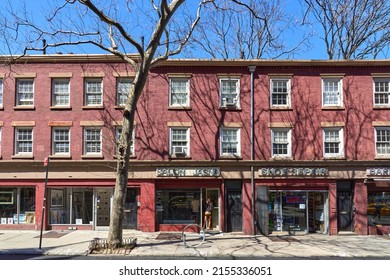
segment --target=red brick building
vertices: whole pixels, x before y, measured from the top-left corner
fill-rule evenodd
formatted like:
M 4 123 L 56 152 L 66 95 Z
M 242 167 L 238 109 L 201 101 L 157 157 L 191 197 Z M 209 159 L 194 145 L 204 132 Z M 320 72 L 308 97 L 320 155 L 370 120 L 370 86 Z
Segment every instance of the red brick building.
M 124 227 L 147 231 L 176 231 L 191 223 L 202 224 L 206 196 L 213 201 L 212 229 L 225 232 L 238 231 L 248 234 L 269 234 L 281 232 L 337 234 L 344 231 L 363 235 L 390 233 L 390 60 L 362 61 L 169 60 L 152 70 L 137 108 L 125 211 Z M 91 230 L 108 228 L 116 167 L 115 140 L 121 132 L 121 111 L 126 91 L 134 76 L 131 68 L 113 56 L 99 55 L 41 55 L 24 57 L 15 64 L 3 64 L 0 73 L 0 229 L 36 229 L 40 228 L 45 187 L 44 158 L 50 158 L 44 228 L 49 229 L 86 229 Z

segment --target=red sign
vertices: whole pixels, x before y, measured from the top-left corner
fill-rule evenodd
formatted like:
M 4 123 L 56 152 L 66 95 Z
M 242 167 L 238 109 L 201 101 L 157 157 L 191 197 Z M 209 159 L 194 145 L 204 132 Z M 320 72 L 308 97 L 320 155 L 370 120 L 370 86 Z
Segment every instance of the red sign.
M 47 166 L 49 162 L 49 158 L 45 158 L 44 161 L 44 167 L 46 167 Z

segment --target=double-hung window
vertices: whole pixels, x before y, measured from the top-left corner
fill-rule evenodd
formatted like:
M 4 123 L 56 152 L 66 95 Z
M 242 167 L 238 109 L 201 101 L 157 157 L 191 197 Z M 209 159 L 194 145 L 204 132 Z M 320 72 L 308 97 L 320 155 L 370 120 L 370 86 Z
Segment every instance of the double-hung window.
M 379 157 L 390 157 L 390 127 L 376 127 L 375 132 L 375 138 L 376 156 Z
M 170 152 L 171 156 L 182 157 L 188 157 L 189 155 L 189 128 L 183 127 L 172 128 L 174 127 L 170 128 Z
M 4 80 L 0 79 L 0 108 L 4 107 L 3 106 L 3 81 Z
M 390 78 L 375 78 L 374 81 L 374 106 L 390 106 Z
M 326 78 L 322 79 L 322 102 L 323 107 L 329 106 L 336 107 L 341 107 L 342 105 L 342 80 L 339 78 Z
M 119 106 L 123 106 L 126 104 L 133 80 L 134 79 L 128 78 L 118 78 L 117 81 L 117 105 Z
M 70 131 L 69 127 L 53 127 L 52 132 L 52 154 L 55 155 L 70 155 Z
M 133 156 L 135 155 L 135 144 L 134 146 L 135 140 L 135 136 L 134 129 L 133 129 L 131 137 L 130 151 L 130 155 Z M 115 128 L 116 143 L 118 146 L 118 142 L 121 136 L 122 132 L 122 127 L 119 126 Z
M 103 104 L 103 88 L 102 79 L 86 79 L 85 84 L 85 105 L 88 106 L 102 106 Z
M 289 78 L 272 78 L 271 81 L 271 107 L 290 107 L 291 105 L 291 82 Z
M 221 156 L 240 156 L 240 129 L 238 128 L 221 128 L 220 133 L 220 152 Z
M 239 102 L 240 84 L 240 80 L 237 78 L 221 78 L 220 81 L 220 98 L 221 96 L 220 105 L 222 107 L 239 107 Z
M 170 81 L 170 91 L 169 102 L 169 106 L 174 107 L 188 107 L 190 106 L 189 97 L 189 79 L 187 78 L 181 78 L 177 77 L 179 78 L 171 78 Z
M 84 130 L 84 155 L 92 155 L 90 156 L 98 155 L 102 155 L 102 129 L 99 127 L 85 127 Z
M 271 130 L 272 150 L 272 157 L 275 158 L 286 158 L 291 157 L 292 154 L 291 149 L 291 129 L 289 128 L 274 128 Z
M 19 106 L 33 106 L 34 104 L 34 80 L 32 79 L 18 79 L 17 82 L 17 101 L 16 105 Z
M 52 106 L 66 106 L 64 107 L 70 106 L 70 80 L 68 79 L 53 79 L 52 82 Z
M 327 158 L 333 158 L 342 157 L 344 156 L 343 139 L 343 128 L 333 127 L 331 128 L 324 128 L 323 131 L 323 149 L 324 157 Z
M 15 155 L 20 156 L 32 156 L 33 154 L 33 129 L 30 127 L 19 127 L 15 128 Z

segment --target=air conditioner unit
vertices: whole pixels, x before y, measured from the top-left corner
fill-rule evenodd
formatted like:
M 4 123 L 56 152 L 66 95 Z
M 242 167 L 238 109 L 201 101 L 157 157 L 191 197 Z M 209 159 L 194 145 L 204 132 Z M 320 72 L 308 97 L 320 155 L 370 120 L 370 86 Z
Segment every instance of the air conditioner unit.
M 236 98 L 226 98 L 226 106 L 236 106 L 237 101 Z
M 173 149 L 173 153 L 176 155 L 185 155 L 185 147 L 181 146 L 174 146 Z

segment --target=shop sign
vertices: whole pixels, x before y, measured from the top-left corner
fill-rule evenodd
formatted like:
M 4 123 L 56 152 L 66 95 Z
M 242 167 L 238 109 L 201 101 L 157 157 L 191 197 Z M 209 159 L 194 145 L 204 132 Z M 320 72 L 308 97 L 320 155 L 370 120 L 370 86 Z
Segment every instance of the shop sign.
M 377 168 L 367 168 L 366 173 L 367 176 L 390 176 L 390 167 L 381 167 Z
M 220 168 L 218 167 L 193 167 L 189 168 L 185 167 L 157 167 L 156 172 L 156 176 L 159 177 L 216 177 L 220 176 Z
M 260 168 L 259 171 L 259 176 L 283 176 L 287 177 L 292 176 L 326 176 L 330 173 L 329 172 L 327 168 L 314 168 L 307 167 L 303 168 Z

